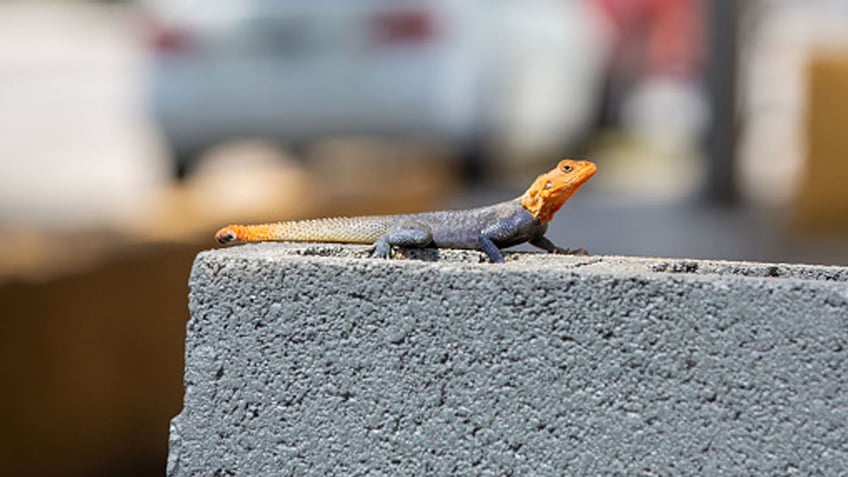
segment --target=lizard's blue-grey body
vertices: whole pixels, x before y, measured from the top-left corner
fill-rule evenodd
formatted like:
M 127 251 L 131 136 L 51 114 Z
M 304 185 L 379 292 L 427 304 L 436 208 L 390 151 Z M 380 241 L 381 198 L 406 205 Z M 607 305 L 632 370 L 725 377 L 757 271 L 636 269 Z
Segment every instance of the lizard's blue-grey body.
M 444 248 L 476 249 L 484 251 L 493 262 L 504 262 L 500 249 L 526 242 L 542 247 L 549 251 L 553 250 L 542 245 L 547 226 L 537 221 L 516 199 L 488 206 L 472 209 L 429 212 L 414 214 L 365 218 L 381 222 L 386 221 L 390 222 L 390 227 L 375 243 L 374 257 L 387 257 L 391 246 L 435 247 Z

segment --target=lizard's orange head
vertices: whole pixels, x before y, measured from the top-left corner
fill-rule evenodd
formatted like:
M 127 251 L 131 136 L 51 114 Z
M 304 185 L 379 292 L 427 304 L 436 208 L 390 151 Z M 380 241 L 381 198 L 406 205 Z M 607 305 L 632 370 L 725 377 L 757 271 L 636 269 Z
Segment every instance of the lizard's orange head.
M 557 167 L 546 173 L 539 176 L 520 199 L 522 206 L 534 215 L 536 219 L 543 223 L 550 221 L 554 215 L 573 194 L 596 173 L 597 167 L 594 163 L 587 161 L 563 160 L 558 163 Z

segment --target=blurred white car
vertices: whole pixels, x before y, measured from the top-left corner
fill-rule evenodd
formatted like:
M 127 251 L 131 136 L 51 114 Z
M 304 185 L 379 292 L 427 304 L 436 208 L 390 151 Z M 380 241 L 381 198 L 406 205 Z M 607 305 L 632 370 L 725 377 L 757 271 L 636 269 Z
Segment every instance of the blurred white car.
M 589 119 L 598 75 L 600 56 L 591 14 L 580 1 L 556 0 L 319 0 L 224 0 L 212 2 L 195 0 L 162 0 L 147 2 L 153 15 L 151 42 L 153 49 L 151 101 L 153 114 L 174 156 L 177 176 L 183 176 L 202 151 L 210 146 L 236 138 L 263 138 L 295 145 L 331 136 L 354 135 L 427 139 L 443 143 L 466 155 L 480 154 L 481 145 L 495 143 L 508 149 L 562 147 L 581 130 Z

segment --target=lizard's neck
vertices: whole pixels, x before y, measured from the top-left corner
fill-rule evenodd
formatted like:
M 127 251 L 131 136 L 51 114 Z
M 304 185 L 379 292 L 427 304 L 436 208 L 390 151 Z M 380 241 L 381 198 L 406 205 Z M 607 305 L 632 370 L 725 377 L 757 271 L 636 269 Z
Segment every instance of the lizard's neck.
M 544 189 L 549 181 L 544 175 L 536 179 L 530 187 L 519 199 L 520 205 L 533 215 L 534 218 L 543 224 L 551 221 L 556 213 L 574 193 L 577 189 L 571 190 L 560 190 L 555 193 L 544 194 Z

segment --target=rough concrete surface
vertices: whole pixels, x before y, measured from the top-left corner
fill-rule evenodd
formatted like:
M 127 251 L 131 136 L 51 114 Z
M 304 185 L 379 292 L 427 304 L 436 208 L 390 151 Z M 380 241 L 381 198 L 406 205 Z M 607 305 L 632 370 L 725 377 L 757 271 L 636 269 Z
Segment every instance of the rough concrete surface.
M 259 244 L 200 253 L 192 271 L 186 358 L 184 409 L 172 422 L 168 475 L 845 475 L 848 460 L 848 268 L 613 257 L 570 257 L 523 253 L 510 254 L 506 265 L 481 264 L 482 254 L 464 251 L 409 251 L 415 260 L 371 260 L 358 246 Z

